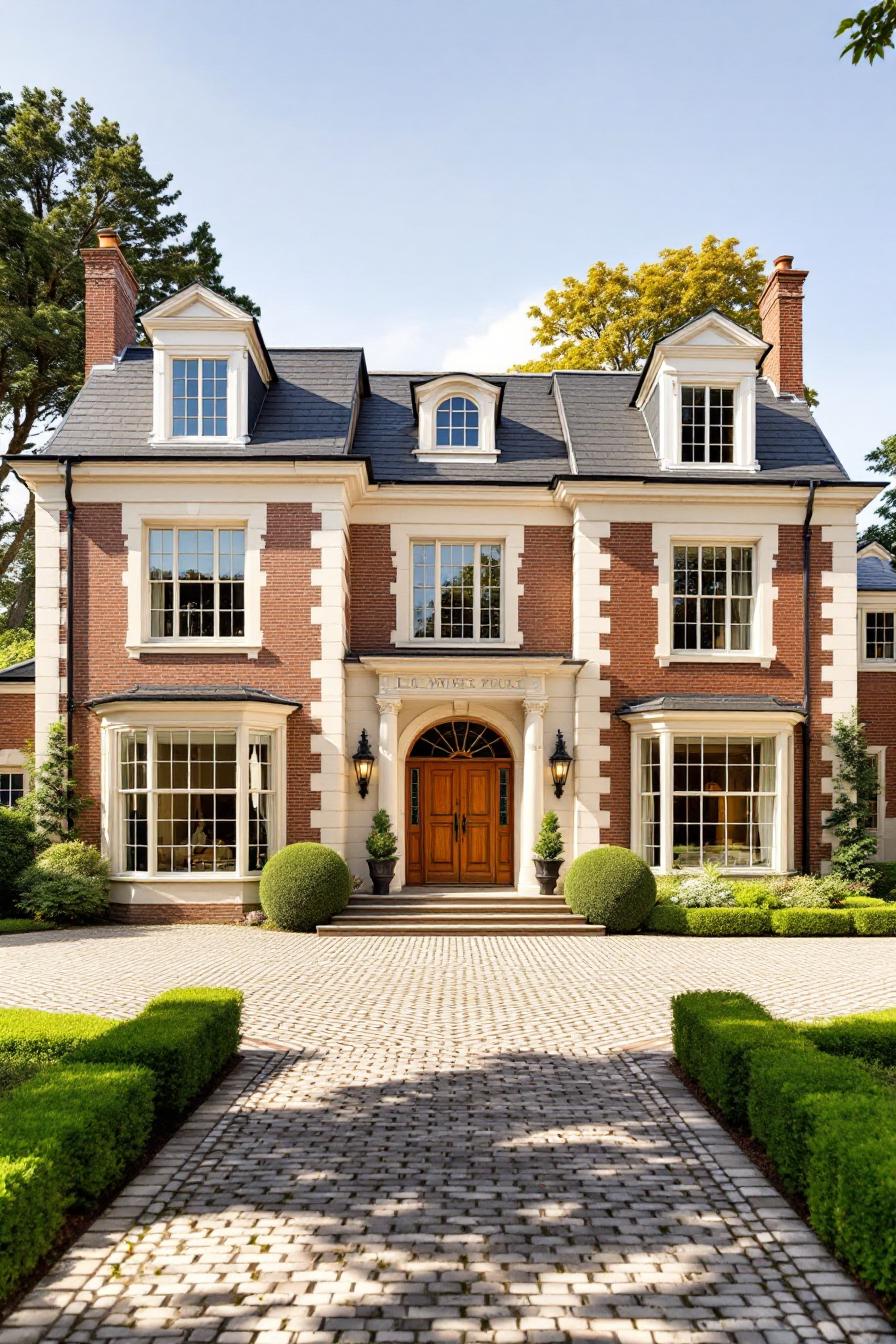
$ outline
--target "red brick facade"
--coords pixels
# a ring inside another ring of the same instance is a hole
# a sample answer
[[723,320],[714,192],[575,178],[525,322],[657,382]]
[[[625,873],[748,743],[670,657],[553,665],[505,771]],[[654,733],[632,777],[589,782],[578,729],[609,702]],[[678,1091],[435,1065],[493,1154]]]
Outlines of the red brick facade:
[[138,288],[136,278],[118,246],[116,237],[112,231],[100,231],[100,247],[81,250],[85,273],[85,376],[95,364],[111,364],[114,358],[135,341],[135,313]]
[[25,752],[34,737],[34,693],[0,691],[0,750],[14,750]]
[[[610,696],[604,707],[613,715],[610,727],[601,734],[601,745],[610,747],[610,788],[605,805],[611,814],[607,842],[626,846],[630,845],[630,728],[614,712],[632,698],[681,693],[772,695],[796,703],[803,699],[802,531],[800,526],[780,526],[777,562],[772,577],[779,594],[773,609],[773,637],[778,653],[770,668],[744,663],[690,663],[659,667],[655,655],[658,625],[657,601],[651,593],[657,579],[651,523],[614,523],[604,546],[612,561],[603,578],[610,590],[610,600],[601,607],[601,615],[610,617]],[[830,729],[830,719],[821,717],[822,667],[830,664],[830,654],[821,650],[821,635],[830,629],[830,622],[820,620],[822,571],[831,567],[831,546],[821,541],[821,528],[813,528],[811,590],[813,652],[810,693],[813,721],[811,812],[815,819],[828,804],[822,797],[819,782],[822,773],[821,734]],[[802,749],[800,731],[795,731],[795,836],[798,863],[801,819]],[[813,826],[810,862],[814,869],[830,853],[817,826]]]
[[391,587],[396,578],[390,543],[390,526],[386,524],[353,524],[350,528],[350,558],[349,611],[350,647],[353,651],[368,652],[389,650],[396,626],[396,603]]
[[[319,563],[320,553],[310,545],[316,521],[309,504],[272,504],[268,506],[266,540],[261,562],[268,581],[261,591],[261,612],[264,647],[256,661],[241,654],[152,653],[131,660],[126,651],[127,591],[121,580],[128,563],[119,504],[83,504],[77,509],[75,541],[75,697],[78,707],[96,696],[122,691],[136,684],[163,685],[240,683],[300,701],[304,707],[287,720],[287,842],[320,838],[311,825],[311,812],[319,807],[319,795],[310,788],[310,775],[320,769],[319,755],[311,753],[310,738],[320,728],[308,717],[311,702],[320,698],[320,684],[310,678],[310,662],[320,656],[320,628],[310,624],[310,610],[317,597],[310,587],[311,570]],[[77,768],[82,789],[98,800],[100,796],[100,739],[98,718],[82,706],[76,713]],[[86,812],[80,826],[86,839],[99,841],[99,809]]]
[[780,393],[789,394],[802,398],[804,394],[803,369],[803,283],[809,272],[792,269],[793,256],[783,256],[776,259],[774,269],[768,279],[759,303],[763,338],[772,345],[763,364],[763,371]]
[[526,526],[524,530],[524,547],[519,576],[523,591],[519,601],[519,626],[523,636],[523,650],[528,653],[572,653],[572,528],[552,526]]

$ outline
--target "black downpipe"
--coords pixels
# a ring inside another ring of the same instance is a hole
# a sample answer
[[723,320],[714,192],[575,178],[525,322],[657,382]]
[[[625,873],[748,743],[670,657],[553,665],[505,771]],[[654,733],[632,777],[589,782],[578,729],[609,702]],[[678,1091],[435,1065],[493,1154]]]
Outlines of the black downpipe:
[[808,871],[811,833],[810,820],[810,806],[811,682],[810,670],[811,646],[810,566],[811,558],[811,527],[817,481],[811,480],[808,484],[809,490],[803,527],[803,707],[802,743],[803,747],[801,842],[802,871]]
[[[72,459],[65,459],[66,534],[67,538],[66,609],[66,718],[67,744],[71,748],[73,744],[75,700],[74,691],[74,561],[73,543],[74,539],[75,508],[72,490]],[[74,784],[74,762],[70,752],[67,769],[69,785]],[[69,805],[67,823],[70,831],[73,827],[76,819]]]

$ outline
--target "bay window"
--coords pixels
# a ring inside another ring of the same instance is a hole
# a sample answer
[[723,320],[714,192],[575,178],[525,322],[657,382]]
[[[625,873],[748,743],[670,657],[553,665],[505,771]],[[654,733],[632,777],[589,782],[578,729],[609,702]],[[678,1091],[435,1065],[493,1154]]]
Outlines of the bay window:
[[412,631],[414,640],[500,641],[502,637],[502,570],[503,548],[499,542],[421,541],[412,543]]
[[260,872],[272,848],[271,818],[274,734],[238,728],[147,727],[121,730],[117,735],[117,815],[118,854],[112,865],[124,872],[164,875],[216,875]]
[[632,845],[653,869],[698,869],[708,862],[730,871],[783,871],[788,865],[788,828],[787,781],[790,775],[790,724],[784,732],[778,724],[767,732],[723,731],[695,731],[684,724],[680,728],[664,725],[656,731],[637,732],[633,738],[632,785]]

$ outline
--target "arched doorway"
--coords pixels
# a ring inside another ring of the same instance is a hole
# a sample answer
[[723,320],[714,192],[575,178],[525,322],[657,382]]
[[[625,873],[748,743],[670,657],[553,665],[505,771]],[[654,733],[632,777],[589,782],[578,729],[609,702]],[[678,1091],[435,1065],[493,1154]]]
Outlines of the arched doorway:
[[415,741],[406,759],[406,881],[411,884],[511,885],[513,878],[513,761],[505,739],[481,720],[451,719],[428,727]]

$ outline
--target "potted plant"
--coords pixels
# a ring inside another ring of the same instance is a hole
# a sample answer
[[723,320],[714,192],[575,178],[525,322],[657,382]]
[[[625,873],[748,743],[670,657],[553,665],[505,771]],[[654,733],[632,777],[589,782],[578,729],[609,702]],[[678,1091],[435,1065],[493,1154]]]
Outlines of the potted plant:
[[541,895],[551,895],[555,892],[563,855],[563,840],[559,827],[557,813],[550,811],[544,815],[539,835],[534,848],[535,871],[539,884],[539,890]]
[[391,828],[391,823],[388,811],[381,809],[374,814],[371,830],[367,838],[366,847],[369,855],[368,868],[371,877],[373,893],[379,895],[388,894],[397,859],[397,839]]

